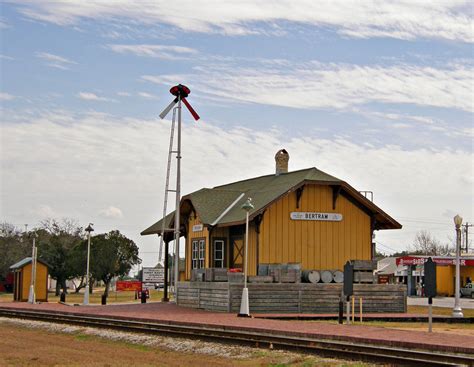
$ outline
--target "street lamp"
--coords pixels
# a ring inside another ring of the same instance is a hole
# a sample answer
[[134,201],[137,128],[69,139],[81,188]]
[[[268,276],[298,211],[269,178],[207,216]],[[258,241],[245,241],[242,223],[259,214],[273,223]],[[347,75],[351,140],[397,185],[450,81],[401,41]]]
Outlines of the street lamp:
[[461,227],[463,218],[458,215],[454,216],[454,220],[456,231],[456,267],[455,290],[455,302],[452,314],[452,317],[458,317],[462,318],[463,316],[462,310],[460,304],[460,257],[461,235]]
[[246,222],[245,243],[245,247],[244,270],[244,287],[242,293],[241,305],[240,310],[238,316],[243,317],[250,317],[249,306],[249,302],[247,284],[247,275],[248,253],[248,243],[249,221],[249,211],[253,209],[254,207],[251,202],[252,198],[248,198],[244,204],[242,205],[242,209],[246,211]]
[[89,290],[90,274],[89,270],[90,260],[90,252],[91,232],[95,230],[92,227],[93,223],[89,223],[88,227],[84,230],[89,233],[88,234],[88,238],[87,257],[87,262],[86,283],[85,292],[84,296],[83,305],[88,305],[89,303]]
[[36,301],[35,287],[36,279],[36,266],[37,250],[36,245],[35,243],[38,236],[35,231],[33,234],[32,257],[31,260],[32,267],[31,270],[31,276],[29,294],[28,299],[28,303],[34,304]]

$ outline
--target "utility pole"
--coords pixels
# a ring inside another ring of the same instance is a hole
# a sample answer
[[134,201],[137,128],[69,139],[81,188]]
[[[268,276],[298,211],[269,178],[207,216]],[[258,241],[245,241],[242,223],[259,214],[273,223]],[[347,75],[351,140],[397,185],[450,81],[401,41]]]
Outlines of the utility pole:
[[468,237],[469,227],[473,227],[474,225],[474,224],[466,222],[463,226],[464,228],[464,232],[465,246],[465,250],[466,254],[469,253],[469,242]]

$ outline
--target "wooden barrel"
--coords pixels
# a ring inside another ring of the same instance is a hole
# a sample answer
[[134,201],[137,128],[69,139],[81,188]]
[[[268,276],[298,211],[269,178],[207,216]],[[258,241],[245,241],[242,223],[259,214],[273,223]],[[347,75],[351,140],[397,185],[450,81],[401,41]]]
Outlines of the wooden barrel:
[[319,282],[321,278],[320,273],[320,272],[316,270],[311,270],[308,276],[309,282],[313,283],[315,284]]
[[321,272],[321,279],[323,283],[331,283],[333,280],[333,274],[332,272],[328,270],[325,270]]
[[320,272],[316,270],[304,270],[302,273],[302,278],[303,282],[309,283],[313,283],[315,284],[319,282],[321,278],[320,276]]
[[342,271],[338,270],[337,270],[333,272],[333,278],[336,283],[343,283],[344,279],[344,273]]

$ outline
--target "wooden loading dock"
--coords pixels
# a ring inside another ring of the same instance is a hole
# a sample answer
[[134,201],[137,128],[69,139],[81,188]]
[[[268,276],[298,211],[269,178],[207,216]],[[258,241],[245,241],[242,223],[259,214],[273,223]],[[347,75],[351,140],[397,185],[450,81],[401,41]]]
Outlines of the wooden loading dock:
[[[269,284],[248,284],[250,312],[255,313],[289,313],[318,314],[337,313],[342,288],[342,284],[312,284],[308,283],[290,284],[283,284],[271,283]],[[243,285],[226,282],[179,282],[177,303],[182,306],[207,310],[238,313],[241,303]],[[359,311],[361,297],[362,298],[363,313],[403,313],[407,312],[406,291],[406,286],[394,284],[355,284],[354,288],[355,306]]]
[[[183,197],[180,206],[180,234],[185,237],[185,269],[178,287],[178,303],[184,305],[186,297],[201,297],[200,289],[212,289],[213,285],[190,282],[195,271],[213,268],[230,269],[243,269],[245,228],[245,211],[240,207],[250,196],[254,207],[249,213],[248,276],[257,276],[261,264],[299,263],[302,270],[333,271],[342,270],[345,263],[352,259],[370,261],[374,255],[373,233],[378,230],[398,229],[402,226],[365,196],[346,182],[315,168],[288,172],[289,154],[284,150],[279,150],[275,156],[276,174],[261,176],[211,188],[204,188]],[[163,239],[167,243],[173,241],[174,211],[143,231],[142,235],[161,235],[163,220],[167,229]],[[328,285],[324,287],[317,285],[314,289],[327,295],[341,285]],[[277,284],[250,285],[254,287],[272,287],[275,292],[285,286]],[[386,292],[393,292],[394,297],[406,295],[405,291],[388,287]],[[310,292],[312,286],[303,284],[293,286],[302,292]],[[219,289],[233,289],[234,285],[216,284],[215,289],[219,294]],[[233,297],[233,292],[223,291],[226,297]],[[229,301],[226,310],[233,309],[233,301]],[[252,299],[252,289],[249,284],[249,294]],[[199,306],[206,308],[204,304],[196,301]],[[399,312],[403,312],[403,306],[398,306]]]

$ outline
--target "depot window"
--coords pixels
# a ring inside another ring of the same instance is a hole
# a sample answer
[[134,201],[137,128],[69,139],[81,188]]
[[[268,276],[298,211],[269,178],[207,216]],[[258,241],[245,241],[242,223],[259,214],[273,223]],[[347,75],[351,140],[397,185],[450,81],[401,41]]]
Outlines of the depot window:
[[217,268],[224,268],[225,264],[224,258],[225,252],[225,244],[224,240],[214,240],[214,252],[213,256],[214,260],[214,267]]
[[197,269],[204,268],[205,258],[205,240],[203,239],[197,239],[192,241],[192,267],[193,269]]

